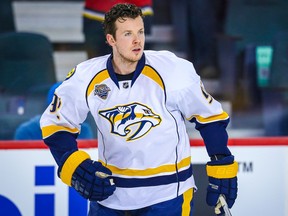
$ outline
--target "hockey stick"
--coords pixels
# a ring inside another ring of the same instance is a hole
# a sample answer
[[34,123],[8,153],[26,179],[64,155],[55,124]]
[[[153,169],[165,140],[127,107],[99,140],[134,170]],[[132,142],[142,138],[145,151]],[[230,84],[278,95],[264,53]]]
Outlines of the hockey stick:
[[220,194],[217,204],[215,208],[215,212],[216,214],[220,214],[221,213],[220,208],[222,207],[224,211],[225,215],[226,216],[232,216],[232,215],[228,207],[227,203],[223,194]]
[[[100,178],[105,178],[110,177],[112,176],[105,173],[98,171],[94,173],[96,174],[95,175]],[[110,184],[113,185],[114,185],[114,182],[112,178],[108,179],[110,180]]]

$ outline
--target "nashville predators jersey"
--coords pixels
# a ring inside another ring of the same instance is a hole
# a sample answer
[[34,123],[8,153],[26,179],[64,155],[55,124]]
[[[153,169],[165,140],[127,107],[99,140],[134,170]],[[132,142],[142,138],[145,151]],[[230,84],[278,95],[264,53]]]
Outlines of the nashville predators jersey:
[[[195,123],[200,131],[205,128],[203,136],[209,154],[230,152],[227,148],[227,135],[224,127],[205,127],[220,122],[228,122],[229,117],[227,113],[222,110],[221,104],[206,92],[200,78],[195,71],[192,63],[176,56],[172,53],[167,51],[145,51],[136,68],[131,79],[118,80],[112,65],[112,55],[108,55],[91,59],[77,65],[68,75],[66,80],[56,89],[53,101],[43,114],[41,120],[41,126],[44,141],[55,148],[64,149],[71,145],[71,139],[59,138],[58,134],[62,133],[62,137],[80,133],[81,124],[90,112],[94,118],[98,131],[98,160],[112,171],[114,180],[117,188],[113,195],[100,203],[105,206],[115,209],[137,209],[174,198],[191,188],[196,188],[193,177],[191,162],[189,138],[185,126],[185,119]],[[213,132],[214,139],[205,138],[206,131]],[[221,149],[227,152],[217,152],[217,146]],[[215,141],[215,134],[219,135],[219,140]]]

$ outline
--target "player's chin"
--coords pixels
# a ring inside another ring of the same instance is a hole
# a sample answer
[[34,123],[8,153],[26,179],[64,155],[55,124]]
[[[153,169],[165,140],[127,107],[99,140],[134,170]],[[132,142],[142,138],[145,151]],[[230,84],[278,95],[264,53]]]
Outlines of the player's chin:
[[133,57],[132,55],[130,59],[133,61],[139,61],[141,58],[143,54],[143,51],[141,52],[134,53],[133,51]]

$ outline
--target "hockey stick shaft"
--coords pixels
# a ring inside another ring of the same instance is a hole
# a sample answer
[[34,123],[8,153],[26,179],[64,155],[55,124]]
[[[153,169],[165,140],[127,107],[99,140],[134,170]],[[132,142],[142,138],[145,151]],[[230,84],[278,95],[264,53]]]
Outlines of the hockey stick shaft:
[[[96,174],[95,175],[100,178],[107,178],[112,176],[105,173],[98,171],[94,173]],[[110,184],[113,185],[114,185],[114,182],[112,178],[110,178]]]
[[225,216],[232,216],[232,215],[229,209],[226,201],[224,195],[221,194],[219,197],[219,202],[220,202],[225,214]]

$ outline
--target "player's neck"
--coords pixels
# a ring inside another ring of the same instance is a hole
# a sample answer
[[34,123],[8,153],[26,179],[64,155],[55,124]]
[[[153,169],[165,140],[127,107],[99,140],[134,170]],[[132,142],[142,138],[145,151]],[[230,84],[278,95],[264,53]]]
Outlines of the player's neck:
[[122,59],[116,58],[118,59],[114,58],[113,57],[112,62],[115,73],[123,75],[126,75],[131,73],[135,71],[137,66],[138,61],[136,62],[129,61]]

